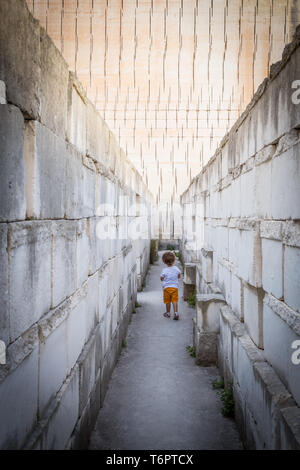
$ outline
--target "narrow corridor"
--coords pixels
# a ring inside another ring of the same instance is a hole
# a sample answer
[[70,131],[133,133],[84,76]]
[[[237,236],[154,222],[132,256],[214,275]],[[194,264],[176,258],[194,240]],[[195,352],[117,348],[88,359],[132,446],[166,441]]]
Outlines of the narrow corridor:
[[136,311],[129,326],[126,345],[112,376],[103,407],[100,411],[90,442],[90,449],[122,450],[129,449],[242,449],[235,423],[221,414],[221,403],[210,382],[219,375],[216,367],[198,367],[186,350],[186,346],[192,345],[192,317],[195,312],[182,300],[182,279],[179,290],[180,295],[179,306],[180,321],[176,322],[163,317],[162,290],[159,276],[163,265],[160,252],[159,262],[151,266],[148,273],[144,290],[138,294],[138,301],[141,305]]

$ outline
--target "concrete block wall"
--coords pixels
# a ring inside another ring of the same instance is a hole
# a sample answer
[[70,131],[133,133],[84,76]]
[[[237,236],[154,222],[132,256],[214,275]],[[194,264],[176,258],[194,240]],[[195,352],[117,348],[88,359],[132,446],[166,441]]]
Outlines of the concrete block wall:
[[[285,48],[281,61],[272,66],[269,77],[264,80],[246,110],[223,140],[217,151],[181,197],[183,212],[183,236],[181,248],[185,263],[195,263],[198,308],[194,326],[194,340],[198,357],[213,355],[214,341],[208,351],[209,344],[201,340],[208,332],[203,327],[203,298],[209,294],[215,305],[218,294],[222,294],[227,303],[218,309],[218,363],[226,381],[233,381],[236,409],[236,416],[246,448],[300,449],[299,415],[300,411],[300,281],[300,106],[293,96],[295,90],[294,81],[300,77],[300,28],[298,27],[293,42]],[[211,253],[211,265],[207,265],[206,253]],[[216,323],[210,334],[216,333]]]
[[[119,147],[114,136],[86,96],[83,89],[46,33],[28,11],[25,0],[1,0],[0,7],[0,179],[2,191],[0,210],[0,260],[1,264],[0,287],[0,339],[6,343],[7,364],[0,366],[0,449],[44,449],[85,448],[99,409],[104,399],[109,379],[118,356],[130,316],[135,304],[138,282],[142,283],[149,262],[152,197],[137,172]],[[128,222],[143,226],[143,239],[138,239],[120,229]],[[104,221],[111,236],[98,238]],[[130,206],[138,199],[143,208],[143,215]]]

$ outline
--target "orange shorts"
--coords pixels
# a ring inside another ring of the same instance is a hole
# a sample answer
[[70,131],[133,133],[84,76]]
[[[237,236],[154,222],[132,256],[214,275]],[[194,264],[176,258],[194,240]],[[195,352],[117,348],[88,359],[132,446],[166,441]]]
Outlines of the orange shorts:
[[173,302],[178,302],[178,288],[177,288],[167,287],[169,288],[165,288],[163,292],[164,296],[164,302],[165,304]]

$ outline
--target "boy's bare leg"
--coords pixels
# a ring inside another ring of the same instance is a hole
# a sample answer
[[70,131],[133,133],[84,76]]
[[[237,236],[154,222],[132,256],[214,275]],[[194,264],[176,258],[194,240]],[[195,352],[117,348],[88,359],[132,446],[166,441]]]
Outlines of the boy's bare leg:
[[169,318],[170,316],[170,311],[171,305],[172,304],[168,303],[164,305],[166,305],[166,312],[163,314],[164,316]]
[[178,302],[172,302],[174,311],[174,315],[176,313],[178,313]]
[[174,311],[174,319],[177,320],[179,319],[178,310],[178,302],[172,302]]

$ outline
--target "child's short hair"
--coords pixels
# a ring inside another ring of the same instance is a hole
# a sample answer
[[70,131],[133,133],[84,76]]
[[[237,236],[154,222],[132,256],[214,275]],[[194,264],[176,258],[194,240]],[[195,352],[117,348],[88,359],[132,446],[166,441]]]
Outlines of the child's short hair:
[[167,265],[170,266],[173,264],[174,264],[176,258],[175,257],[174,253],[170,251],[168,251],[164,253],[162,257],[163,262]]

